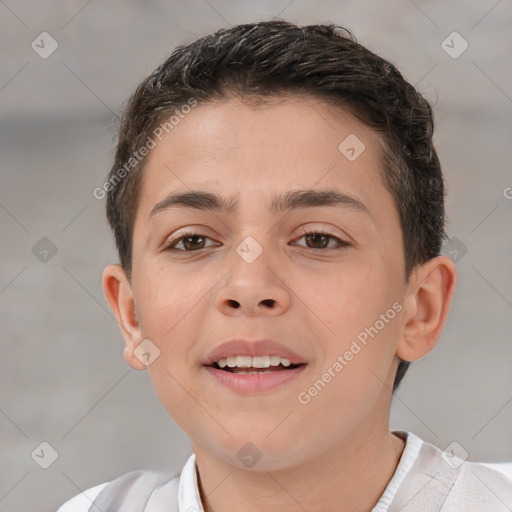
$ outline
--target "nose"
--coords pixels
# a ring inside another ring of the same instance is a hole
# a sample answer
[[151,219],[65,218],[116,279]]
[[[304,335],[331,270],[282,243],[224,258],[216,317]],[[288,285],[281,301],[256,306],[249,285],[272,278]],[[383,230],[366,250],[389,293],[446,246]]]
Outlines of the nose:
[[281,315],[289,309],[291,300],[291,291],[286,282],[286,274],[275,258],[270,258],[266,249],[253,261],[237,254],[232,260],[233,265],[222,285],[218,288],[215,299],[215,304],[219,311],[228,316],[236,316]]

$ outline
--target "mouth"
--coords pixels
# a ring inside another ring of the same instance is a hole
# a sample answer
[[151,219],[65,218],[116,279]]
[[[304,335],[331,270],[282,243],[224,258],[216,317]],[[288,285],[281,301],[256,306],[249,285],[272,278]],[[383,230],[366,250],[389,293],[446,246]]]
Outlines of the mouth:
[[214,382],[237,393],[248,394],[261,392],[281,386],[297,377],[307,366],[306,359],[284,345],[275,341],[267,339],[249,341],[242,339],[236,339],[225,342],[214,348],[202,363],[205,370],[214,378]]
[[244,375],[267,374],[277,372],[289,371],[305,365],[307,363],[293,364],[289,359],[278,356],[237,356],[231,357],[223,358],[207,366],[224,372],[233,373]]
[[202,367],[224,388],[228,388],[238,394],[249,395],[271,390],[295,379],[306,368],[307,363],[292,364],[290,360],[276,356],[257,356],[253,358],[246,356],[224,358]]

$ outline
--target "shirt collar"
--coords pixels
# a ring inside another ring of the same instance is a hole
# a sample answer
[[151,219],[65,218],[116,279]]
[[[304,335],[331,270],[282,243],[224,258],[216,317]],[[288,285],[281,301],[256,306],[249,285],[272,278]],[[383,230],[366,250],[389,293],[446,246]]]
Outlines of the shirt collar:
[[182,471],[179,483],[178,496],[179,512],[204,512],[201,502],[197,480],[196,459],[195,454],[192,454],[187,461]]
[[[407,474],[411,469],[417,457],[422,444],[422,440],[411,432],[403,431],[392,432],[402,438],[405,442],[405,446],[399,462],[395,471],[385,490],[376,506],[372,510],[372,512],[382,512],[387,511],[404,479]],[[201,502],[197,478],[196,457],[193,453],[187,461],[183,469],[180,477],[178,494],[179,512],[204,512]]]
[[418,457],[423,442],[419,437],[408,431],[393,431],[393,433],[405,441],[405,446],[395,471],[379,500],[371,512],[386,512],[389,508],[396,496],[406,476],[411,470]]

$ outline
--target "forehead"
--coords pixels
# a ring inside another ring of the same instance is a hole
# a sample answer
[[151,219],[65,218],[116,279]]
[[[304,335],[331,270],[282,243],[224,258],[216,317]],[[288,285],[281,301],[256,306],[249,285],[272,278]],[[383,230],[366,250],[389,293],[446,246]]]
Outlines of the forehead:
[[217,103],[200,104],[184,117],[157,143],[148,156],[139,193],[139,209],[137,216],[148,218],[154,206],[172,191],[185,191],[199,188],[206,189],[225,195],[242,194],[242,204],[265,207],[270,211],[270,197],[294,189],[332,189],[334,185],[343,192],[362,199],[372,193],[386,193],[380,176],[381,150],[379,135],[348,112],[341,109],[335,109],[318,99],[310,97],[286,97],[256,106],[234,98]]

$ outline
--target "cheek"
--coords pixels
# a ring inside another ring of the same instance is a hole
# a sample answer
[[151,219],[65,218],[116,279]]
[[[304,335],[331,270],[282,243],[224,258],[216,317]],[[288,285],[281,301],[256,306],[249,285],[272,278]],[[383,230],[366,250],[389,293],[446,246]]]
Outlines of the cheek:
[[390,275],[383,266],[360,263],[343,270],[324,281],[321,292],[316,291],[314,306],[318,316],[329,329],[325,336],[325,359],[322,363],[323,367],[328,368],[336,362],[338,356],[342,356],[345,362],[343,372],[346,378],[353,382],[368,378],[370,369],[378,375],[385,374],[393,359],[399,327],[399,311],[401,304],[397,302],[397,294],[393,287]]
[[202,289],[206,286],[198,277],[195,282],[189,278],[180,277],[175,270],[171,273],[168,267],[151,265],[149,261],[147,265],[140,265],[144,269],[139,271],[139,280],[137,284],[135,299],[145,337],[152,337],[165,343],[168,338],[172,338],[188,321],[188,317],[193,316],[194,307],[199,306],[200,297],[205,293]]
[[190,391],[190,387],[184,365],[172,363],[174,356],[163,353],[149,368],[149,373],[154,390],[159,400],[169,415],[178,426],[185,432],[189,432],[194,419],[199,417],[203,411],[200,405],[200,400],[194,400],[190,397],[200,397],[196,390]]
[[353,265],[346,265],[337,269],[321,279],[313,279],[305,285],[307,302],[313,305],[319,312],[319,316],[334,329],[336,337],[346,338],[357,334],[360,329],[365,327],[368,322],[377,319],[386,301],[387,293],[382,273],[376,265],[366,264],[361,262]]
[[336,430],[341,422],[347,429],[356,425],[374,409],[376,403],[380,403],[379,407],[386,405],[381,401],[382,393],[392,383],[382,384],[389,380],[389,372],[394,359],[395,343],[399,326],[397,310],[400,304],[395,309],[392,304],[397,304],[388,289],[382,285],[385,281],[375,281],[385,277],[369,272],[367,274],[347,275],[331,280],[322,297],[322,302],[317,305],[319,316],[328,324],[330,329],[324,337],[324,353],[308,379],[307,387],[302,390],[305,398],[312,401],[304,409],[326,417],[326,423],[333,426],[332,435],[336,435]]

